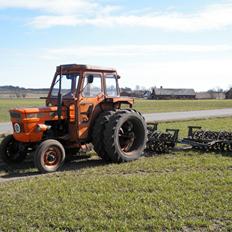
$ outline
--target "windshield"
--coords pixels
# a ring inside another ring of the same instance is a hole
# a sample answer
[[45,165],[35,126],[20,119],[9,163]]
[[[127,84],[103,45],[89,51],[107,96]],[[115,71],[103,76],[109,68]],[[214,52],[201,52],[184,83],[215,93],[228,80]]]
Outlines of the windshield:
[[64,99],[65,98],[73,98],[75,95],[76,86],[78,83],[79,78],[79,74],[63,74],[62,76],[58,75],[56,78],[55,84],[53,86],[51,93],[51,97],[57,97],[59,92],[60,81],[61,79],[61,93]]
[[105,77],[107,78],[105,79],[106,85],[106,92],[107,96],[111,96],[114,97],[118,96],[117,80],[115,75],[111,74],[107,74]]

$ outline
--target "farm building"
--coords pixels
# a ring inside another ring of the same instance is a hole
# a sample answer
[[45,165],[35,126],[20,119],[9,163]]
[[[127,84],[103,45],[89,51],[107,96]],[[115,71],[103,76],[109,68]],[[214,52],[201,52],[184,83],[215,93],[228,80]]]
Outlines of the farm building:
[[197,92],[196,95],[196,99],[202,100],[207,99],[216,99],[220,100],[219,99],[221,100],[226,98],[225,93],[223,92]]
[[163,100],[170,99],[195,99],[196,95],[196,94],[194,89],[174,89],[164,88],[160,87],[162,88],[153,88],[150,99],[165,99]]
[[132,96],[133,92],[131,88],[125,87],[127,88],[121,88],[120,91],[120,95],[123,96]]
[[226,95],[226,99],[232,99],[232,88],[228,91],[227,91],[225,95]]
[[143,98],[145,97],[144,95],[148,92],[145,90],[133,90],[129,88],[121,88],[120,91],[120,95],[122,96],[126,96],[138,98]]

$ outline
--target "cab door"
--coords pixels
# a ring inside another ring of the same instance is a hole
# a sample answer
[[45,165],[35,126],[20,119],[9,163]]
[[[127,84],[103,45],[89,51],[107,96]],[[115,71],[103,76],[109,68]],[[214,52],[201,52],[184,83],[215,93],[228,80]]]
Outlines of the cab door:
[[87,72],[85,73],[84,74],[84,79],[83,83],[82,90],[79,102],[79,129],[78,133],[80,139],[84,139],[88,137],[88,132],[90,125],[91,122],[94,116],[93,114],[95,111],[97,106],[104,100],[105,96],[104,97],[103,82],[103,77],[102,73],[99,73]]

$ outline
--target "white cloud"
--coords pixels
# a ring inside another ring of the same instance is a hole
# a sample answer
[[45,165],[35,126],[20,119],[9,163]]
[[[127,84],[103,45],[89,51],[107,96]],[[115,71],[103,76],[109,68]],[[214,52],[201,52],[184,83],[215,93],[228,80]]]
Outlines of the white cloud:
[[132,9],[128,12],[118,11],[117,15],[112,13],[120,6],[108,5],[92,0],[22,0],[12,0],[8,1],[4,0],[0,0],[0,8],[23,8],[31,10],[40,10],[41,15],[33,18],[30,24],[38,28],[47,28],[55,26],[73,26],[88,25],[100,27],[122,26],[131,27],[141,27],[156,28],[164,30],[187,31],[211,30],[224,28],[232,25],[232,0],[227,0],[219,4],[214,4],[209,6],[194,13],[183,13],[173,10],[169,10],[162,12],[158,12],[150,9],[150,11],[141,9]]
[[40,10],[44,12],[48,12],[53,13],[60,15],[61,14],[73,14],[82,13],[83,11],[88,12],[86,11],[91,12],[100,6],[95,2],[97,1],[89,0],[10,0],[8,1],[4,0],[0,0],[0,8],[22,8],[36,10]]
[[45,52],[43,52],[42,58],[54,60],[53,59],[67,58],[72,59],[80,58],[81,59],[88,57],[129,57],[144,56],[151,57],[151,56],[161,52],[164,53],[172,53],[176,55],[178,53],[217,53],[232,52],[232,45],[222,45],[218,44],[212,45],[199,45],[191,44],[187,45],[181,44],[160,44],[140,45],[136,45],[130,44],[132,45],[121,45],[99,46],[79,46],[53,49],[49,49]]
[[232,71],[231,67],[232,59],[208,59],[210,60],[201,59],[199,60],[195,60],[187,61],[181,60],[175,61],[153,62],[142,63],[136,64],[118,65],[118,71],[122,77],[120,81],[122,86],[128,86],[135,87],[135,85],[146,86],[146,87],[157,86],[157,87],[162,86],[168,88],[193,88],[198,91],[205,91],[213,88],[220,87],[227,90],[232,83],[231,81]]
[[100,27],[125,26],[128,27],[142,27],[155,28],[165,30],[187,31],[191,32],[203,30],[211,30],[224,28],[232,25],[232,1],[230,0],[223,3],[211,5],[195,13],[190,14],[185,14],[177,12],[172,11],[162,12],[157,12],[143,13],[143,15],[134,14],[128,13],[130,14],[113,15],[111,11],[115,8],[108,5],[109,13],[106,9],[104,14],[99,14],[93,13],[92,17],[81,17],[78,15],[74,14],[70,16],[64,15],[44,15],[35,17],[31,24],[38,28],[47,28],[55,26],[73,26],[88,25]]

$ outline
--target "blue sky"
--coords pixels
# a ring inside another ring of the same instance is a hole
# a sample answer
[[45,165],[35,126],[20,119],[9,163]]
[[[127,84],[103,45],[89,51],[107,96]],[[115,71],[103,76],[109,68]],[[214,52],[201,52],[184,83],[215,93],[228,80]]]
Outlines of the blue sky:
[[96,65],[115,67],[122,77],[121,86],[135,87],[137,85],[148,87],[154,86],[195,88],[197,90],[204,90],[221,87],[225,89],[232,87],[232,0],[196,0],[192,1],[176,0],[157,1],[101,0],[94,1],[90,0],[14,0],[8,1],[0,0],[0,64],[1,72],[0,85],[14,85],[28,87],[49,87],[56,66],[62,63],[84,63]]

